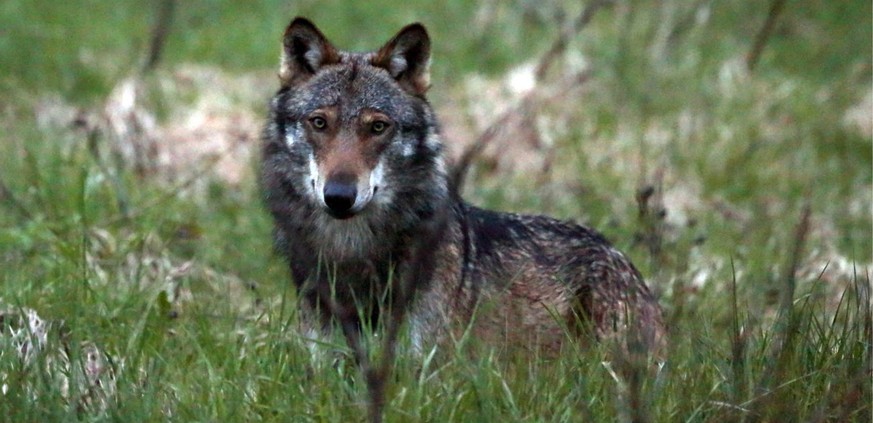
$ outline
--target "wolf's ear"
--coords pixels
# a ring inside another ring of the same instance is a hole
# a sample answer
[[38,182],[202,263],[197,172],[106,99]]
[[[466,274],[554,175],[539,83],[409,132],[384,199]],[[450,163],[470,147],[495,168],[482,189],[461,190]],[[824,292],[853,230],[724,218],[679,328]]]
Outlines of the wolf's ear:
[[406,91],[416,95],[423,95],[430,86],[430,39],[424,26],[418,23],[414,23],[405,27],[378,51],[372,59],[372,65],[386,69]]
[[284,34],[282,55],[279,74],[280,79],[283,86],[292,86],[303,82],[311,77],[323,66],[340,62],[339,54],[336,49],[317,28],[313,23],[303,17],[297,17],[289,25]]

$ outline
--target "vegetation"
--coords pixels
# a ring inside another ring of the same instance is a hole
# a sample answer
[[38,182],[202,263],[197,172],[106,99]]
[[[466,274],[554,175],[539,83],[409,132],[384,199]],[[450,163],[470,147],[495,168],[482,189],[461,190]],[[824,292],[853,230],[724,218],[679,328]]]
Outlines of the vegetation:
[[[151,2],[37,1],[0,3],[0,288],[0,419],[8,421],[114,420],[135,421],[355,421],[366,415],[366,387],[352,363],[316,355],[295,328],[294,294],[284,263],[271,253],[270,220],[261,204],[255,174],[258,128],[276,79],[280,33],[295,14],[310,16],[340,48],[369,49],[379,45],[403,25],[419,19],[429,27],[434,43],[432,102],[445,122],[447,143],[457,152],[478,141],[489,126],[508,128],[475,158],[463,191],[472,203],[497,209],[550,214],[595,226],[632,257],[660,297],[671,328],[667,358],[661,365],[599,347],[574,349],[555,359],[522,356],[507,360],[463,350],[417,355],[401,343],[387,394],[386,421],[871,421],[871,258],[873,254],[873,110],[870,1],[789,1],[780,12],[752,71],[746,58],[770,11],[768,2],[722,1],[607,2],[585,26],[571,27],[586,5],[559,1],[466,2],[190,1],[177,3],[163,55],[155,70],[140,71],[157,7]],[[555,59],[543,58],[562,31],[570,35]],[[122,145],[138,140],[152,143],[147,153],[124,151]],[[545,63],[547,68],[534,83],[529,68]],[[324,348],[348,352],[340,337]]]

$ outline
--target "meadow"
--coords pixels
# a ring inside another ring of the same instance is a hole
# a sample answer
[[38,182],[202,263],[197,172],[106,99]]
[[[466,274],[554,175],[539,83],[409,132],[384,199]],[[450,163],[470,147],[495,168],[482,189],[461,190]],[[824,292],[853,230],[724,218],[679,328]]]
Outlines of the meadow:
[[[657,363],[597,346],[569,349],[558,358],[516,357],[465,353],[474,339],[462,339],[456,350],[413,354],[402,339],[387,389],[385,421],[870,421],[873,413],[873,316],[870,293],[873,252],[873,16],[870,1],[590,1],[377,1],[80,1],[11,0],[0,7],[0,421],[362,421],[367,414],[367,390],[352,362],[314,359],[307,342],[296,330],[295,294],[284,262],[272,252],[270,219],[262,204],[256,175],[260,131],[276,79],[281,33],[294,15],[309,16],[341,49],[375,49],[408,22],[423,21],[434,43],[430,100],[442,120],[445,141],[454,159],[478,145],[462,189],[467,201],[486,208],[551,215],[596,227],[631,257],[661,301],[670,332],[665,361]],[[153,41],[158,21],[167,23],[164,42]],[[349,353],[341,337],[324,348]]]

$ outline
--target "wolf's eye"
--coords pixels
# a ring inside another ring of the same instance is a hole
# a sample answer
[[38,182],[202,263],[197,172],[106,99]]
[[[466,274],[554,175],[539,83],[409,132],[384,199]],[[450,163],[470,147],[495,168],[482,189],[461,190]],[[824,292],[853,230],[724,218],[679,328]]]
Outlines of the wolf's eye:
[[389,125],[389,124],[383,121],[376,121],[371,124],[371,131],[375,134],[381,134],[385,132]]
[[327,125],[327,123],[325,119],[321,117],[314,117],[310,119],[311,126],[312,125],[315,129],[320,130],[325,129]]

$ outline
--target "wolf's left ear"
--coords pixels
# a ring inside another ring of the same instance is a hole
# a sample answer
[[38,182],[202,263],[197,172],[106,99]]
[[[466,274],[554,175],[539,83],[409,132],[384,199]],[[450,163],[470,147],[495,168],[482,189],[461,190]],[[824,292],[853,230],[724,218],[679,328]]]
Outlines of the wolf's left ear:
[[424,26],[418,23],[414,23],[405,27],[378,51],[372,59],[372,65],[386,69],[392,75],[405,90],[415,95],[423,95],[430,86],[430,39]]
[[316,27],[311,21],[301,17],[297,17],[288,25],[283,38],[283,45],[279,76],[283,86],[293,86],[306,80],[317,72],[321,67],[339,62],[340,58],[337,50]]

